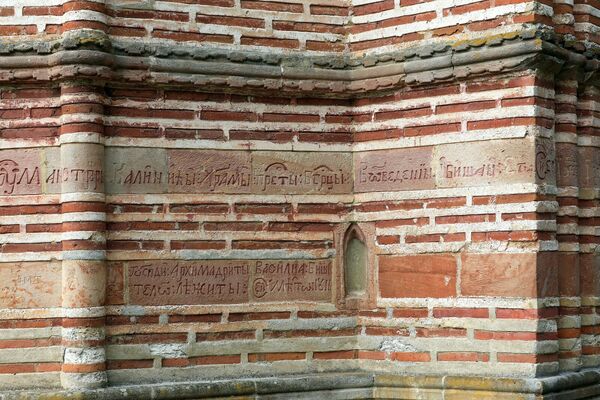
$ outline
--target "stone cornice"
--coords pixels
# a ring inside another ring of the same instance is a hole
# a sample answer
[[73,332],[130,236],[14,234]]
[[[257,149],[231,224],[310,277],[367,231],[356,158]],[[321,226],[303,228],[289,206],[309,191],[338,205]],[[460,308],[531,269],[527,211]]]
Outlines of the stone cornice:
[[105,33],[88,30],[72,31],[54,40],[22,40],[0,43],[0,82],[59,81],[66,79],[92,79],[126,84],[143,82],[159,85],[202,87],[211,90],[300,93],[336,97],[349,97],[368,94],[374,91],[390,90],[406,85],[418,85],[441,81],[534,68],[554,70],[561,65],[578,66],[585,80],[596,81],[600,65],[598,48],[583,48],[576,42],[569,42],[551,32],[534,29],[485,37],[473,40],[425,45],[363,56],[348,53],[313,56],[290,52],[261,51],[253,52],[233,50],[229,48],[185,45],[172,46],[134,41],[111,40]]

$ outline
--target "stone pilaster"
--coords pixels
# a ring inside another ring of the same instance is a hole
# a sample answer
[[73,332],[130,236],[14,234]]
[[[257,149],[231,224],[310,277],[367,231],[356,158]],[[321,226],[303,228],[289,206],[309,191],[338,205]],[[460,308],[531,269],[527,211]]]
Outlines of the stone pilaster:
[[63,278],[63,303],[62,342],[64,350],[61,381],[64,388],[89,388],[102,386],[106,383],[104,337],[104,306],[106,279],[105,250],[105,200],[103,178],[104,148],[102,142],[103,124],[102,120],[103,102],[102,88],[75,83],[65,83],[61,89],[62,114],[60,142],[61,188]]
[[576,69],[568,69],[557,76],[555,88],[555,135],[557,175],[557,199],[559,206],[557,217],[557,239],[559,248],[558,257],[560,303],[558,325],[559,351],[559,365],[561,371],[577,371],[581,366],[581,344],[580,335],[581,321],[579,309],[581,304],[579,284],[579,250],[577,233],[578,225],[578,211],[577,204],[578,188],[577,125],[577,91],[578,85]]

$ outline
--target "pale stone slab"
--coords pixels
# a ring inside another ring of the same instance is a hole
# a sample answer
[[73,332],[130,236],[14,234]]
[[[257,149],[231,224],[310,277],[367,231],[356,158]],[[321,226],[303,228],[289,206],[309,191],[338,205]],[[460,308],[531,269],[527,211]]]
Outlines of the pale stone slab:
[[108,193],[118,194],[123,193],[139,194],[152,193],[165,193],[167,190],[168,170],[167,165],[167,150],[159,148],[107,148],[105,160],[106,174],[106,188]]
[[292,152],[253,152],[252,157],[252,193],[257,194],[343,194],[352,192],[351,154],[347,153]]
[[129,262],[126,271],[129,296],[129,304],[148,305],[189,304],[238,304],[252,302],[285,301],[331,301],[332,260],[197,260],[193,261],[161,260]]
[[250,193],[251,169],[250,152],[205,150],[169,150],[168,155],[168,188],[170,193]]
[[518,139],[518,140],[484,141],[468,143],[457,143],[437,147],[434,153],[434,163],[437,170],[436,179],[436,187],[443,188],[475,186],[482,186],[500,184],[535,182],[535,163],[533,143],[531,141]]
[[101,145],[86,143],[70,143],[61,145],[60,150],[60,169],[62,173],[61,180],[62,178],[61,187],[62,193],[83,192],[104,192],[103,163],[104,165],[104,147]]
[[60,262],[24,262],[20,263],[4,263],[0,264],[0,308],[44,308],[57,307],[61,305],[61,282],[62,270]]

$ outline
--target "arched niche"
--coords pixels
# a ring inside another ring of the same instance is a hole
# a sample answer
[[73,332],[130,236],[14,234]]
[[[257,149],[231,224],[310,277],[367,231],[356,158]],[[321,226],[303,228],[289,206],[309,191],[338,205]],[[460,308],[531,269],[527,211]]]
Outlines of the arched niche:
[[346,298],[362,298],[366,297],[368,289],[368,268],[369,252],[366,243],[365,237],[362,231],[357,225],[353,224],[347,230],[344,236],[343,256],[344,278],[344,294]]

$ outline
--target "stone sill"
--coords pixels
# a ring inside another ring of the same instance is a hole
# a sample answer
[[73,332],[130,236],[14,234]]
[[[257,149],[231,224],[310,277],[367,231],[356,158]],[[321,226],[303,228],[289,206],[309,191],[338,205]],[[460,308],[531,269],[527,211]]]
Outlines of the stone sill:
[[294,376],[285,375],[263,378],[142,385],[117,386],[91,390],[22,391],[0,392],[0,400],[76,400],[113,400],[150,399],[154,400],[197,399],[213,399],[237,396],[236,399],[309,399],[326,398],[330,400],[345,399],[531,399],[573,400],[595,398],[600,395],[600,369],[589,369],[579,372],[565,373],[554,377],[540,378],[467,377],[453,376],[420,376],[380,375],[362,371]]

